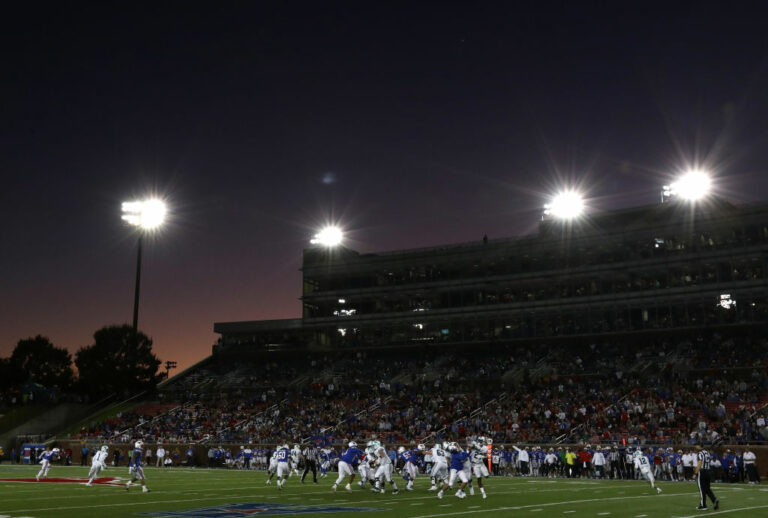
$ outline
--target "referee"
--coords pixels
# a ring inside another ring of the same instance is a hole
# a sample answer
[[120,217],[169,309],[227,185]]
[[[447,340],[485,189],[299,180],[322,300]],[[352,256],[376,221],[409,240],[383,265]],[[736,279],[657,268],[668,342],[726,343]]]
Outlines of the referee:
[[696,510],[707,510],[706,499],[708,496],[713,504],[715,510],[719,509],[719,501],[715,496],[710,487],[711,480],[710,471],[711,456],[707,450],[703,449],[701,445],[696,445],[697,461],[693,474],[697,481],[701,497],[700,504]]
[[313,482],[317,485],[317,463],[319,454],[318,449],[312,444],[308,444],[301,453],[304,458],[305,467],[301,479],[301,483],[304,483],[305,477],[311,469],[313,476]]

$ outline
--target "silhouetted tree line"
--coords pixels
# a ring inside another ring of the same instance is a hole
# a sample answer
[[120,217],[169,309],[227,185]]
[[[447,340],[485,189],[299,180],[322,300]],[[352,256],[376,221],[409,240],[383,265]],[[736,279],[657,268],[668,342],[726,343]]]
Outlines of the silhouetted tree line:
[[57,347],[46,337],[40,335],[20,340],[9,358],[0,358],[0,391],[7,391],[34,384],[47,388],[54,388],[62,392],[73,392],[96,397],[105,397],[114,393],[133,393],[145,390],[152,390],[165,375],[158,372],[161,361],[152,353],[152,340],[141,332],[135,333],[130,325],[115,326],[100,328],[93,334],[93,344],[80,348],[73,357],[66,349]]

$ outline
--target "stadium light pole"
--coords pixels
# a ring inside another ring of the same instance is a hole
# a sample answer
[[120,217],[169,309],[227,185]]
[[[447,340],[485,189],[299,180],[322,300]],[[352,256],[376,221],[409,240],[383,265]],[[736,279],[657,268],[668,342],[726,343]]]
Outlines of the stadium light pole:
[[144,235],[149,232],[156,230],[163,224],[167,210],[164,202],[157,199],[149,199],[141,201],[122,202],[122,214],[121,219],[125,221],[130,225],[138,229],[137,265],[136,270],[133,316],[133,320],[132,325],[134,336],[137,334],[141,271],[143,240]]

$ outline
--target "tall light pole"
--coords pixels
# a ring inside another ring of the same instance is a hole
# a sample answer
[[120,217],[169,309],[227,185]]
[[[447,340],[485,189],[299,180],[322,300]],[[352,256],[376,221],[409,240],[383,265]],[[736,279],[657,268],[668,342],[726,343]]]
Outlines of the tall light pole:
[[122,219],[132,226],[137,227],[139,232],[137,254],[137,261],[133,315],[133,331],[135,336],[138,330],[138,315],[140,288],[141,269],[143,238],[146,233],[158,229],[164,221],[167,209],[163,201],[156,199],[148,199],[148,200],[128,202],[122,203]]

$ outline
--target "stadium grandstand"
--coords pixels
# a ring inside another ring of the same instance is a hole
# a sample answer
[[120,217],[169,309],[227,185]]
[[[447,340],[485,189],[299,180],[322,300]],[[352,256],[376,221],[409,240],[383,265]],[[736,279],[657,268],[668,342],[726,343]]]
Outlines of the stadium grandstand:
[[18,437],[17,443],[56,443],[76,463],[84,445],[92,450],[109,444],[111,463],[124,462],[135,441],[142,440],[150,451],[163,447],[168,465],[240,466],[245,444],[253,447],[253,467],[265,468],[275,444],[314,444],[334,453],[349,441],[375,437],[389,446],[417,447],[479,436],[491,438],[503,472],[523,474],[515,447],[581,451],[652,446],[663,451],[689,451],[694,445],[706,445],[724,459],[750,444],[762,468],[768,464],[768,354],[767,317],[768,205],[736,206],[716,198],[694,205],[681,201],[604,213],[566,222],[545,217],[536,235],[382,253],[362,253],[343,247],[310,246],[303,253],[302,319],[214,323],[214,330],[221,335],[210,356],[160,385],[155,394],[82,407],[93,414],[53,436]]
[[[245,444],[267,447],[284,442],[309,442],[335,449],[351,438],[378,437],[388,445],[411,445],[483,435],[511,451],[511,445],[654,445],[675,449],[700,444],[722,448],[768,442],[768,342],[766,332],[768,205],[737,207],[719,199],[693,206],[680,202],[610,212],[565,224],[556,220],[543,220],[537,235],[367,255],[349,249],[314,246],[304,251],[302,319],[216,323],[213,328],[222,335],[209,357],[159,386],[160,402],[145,403],[107,419],[88,423],[66,438],[76,443],[108,441],[119,447],[141,437],[147,444],[163,443],[183,452],[192,444],[198,464]],[[757,448],[760,464],[768,467],[763,449]]]

